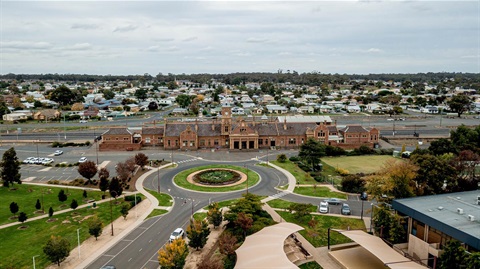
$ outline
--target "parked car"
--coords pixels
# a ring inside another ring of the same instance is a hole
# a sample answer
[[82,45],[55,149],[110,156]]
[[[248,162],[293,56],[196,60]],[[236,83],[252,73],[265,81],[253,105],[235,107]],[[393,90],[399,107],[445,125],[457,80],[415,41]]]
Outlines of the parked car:
[[64,153],[63,152],[62,150],[57,150],[54,152],[54,156],[58,156]]
[[360,195],[360,199],[363,200],[367,200],[368,198],[368,194],[366,192],[362,192]]
[[320,202],[319,208],[319,212],[322,213],[328,213],[328,203],[326,202]]
[[351,212],[350,208],[348,204],[344,203],[343,205],[342,203],[341,214],[346,215],[350,215],[351,213]]
[[105,265],[100,268],[101,269],[115,269],[117,268],[113,265]]
[[182,228],[178,228],[176,229],[175,229],[173,233],[170,235],[169,242],[175,241],[174,240],[179,238],[183,238],[185,234],[183,229]]
[[340,200],[336,198],[330,198],[324,201],[327,202],[329,204],[338,205],[340,204]]
[[87,123],[89,121],[85,120],[80,120],[79,123]]
[[78,162],[81,163],[83,163],[87,161],[87,158],[85,157],[81,157]]
[[33,157],[29,157],[25,159],[22,161],[22,163],[27,164],[28,164],[35,158]]
[[43,165],[50,164],[54,162],[54,159],[52,158],[44,158],[42,162]]

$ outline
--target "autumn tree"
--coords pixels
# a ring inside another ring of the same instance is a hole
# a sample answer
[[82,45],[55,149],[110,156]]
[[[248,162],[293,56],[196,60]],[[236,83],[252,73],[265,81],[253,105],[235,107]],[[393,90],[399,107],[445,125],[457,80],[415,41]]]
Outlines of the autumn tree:
[[98,173],[100,180],[99,187],[101,191],[105,192],[108,188],[108,184],[109,184],[108,180],[109,176],[110,176],[109,171],[106,167],[104,167],[100,169]]
[[130,173],[130,174],[132,177],[136,169],[136,164],[135,157],[132,157],[128,158],[125,162],[126,168]]
[[21,175],[19,172],[20,168],[20,164],[15,150],[12,146],[11,148],[4,152],[2,159],[0,163],[0,177],[3,182],[3,186],[8,187],[12,184],[16,183],[20,184],[22,183],[20,179]]
[[223,217],[222,211],[219,207],[218,203],[214,202],[208,206],[207,218],[209,222],[209,223],[213,225],[215,229],[222,223]]
[[61,262],[65,260],[69,255],[70,251],[70,244],[68,240],[63,238],[60,236],[54,236],[52,235],[51,237],[43,248],[43,251],[51,262],[56,263],[59,267],[61,263]]
[[158,258],[161,268],[170,269],[183,269],[187,255],[188,255],[188,249],[187,245],[184,239],[181,238],[173,240],[172,242],[166,244],[164,248],[160,249],[158,252],[159,255]]
[[14,217],[15,215],[19,210],[19,207],[17,203],[13,202],[10,205],[10,210],[13,215]]
[[83,104],[81,103],[74,103],[71,107],[71,111],[83,111],[85,109]]
[[243,232],[243,236],[246,237],[247,235],[247,231],[252,227],[253,223],[253,219],[250,214],[247,214],[243,212],[240,212],[238,215],[237,219],[235,220],[235,224],[239,226],[242,230]]
[[141,167],[143,171],[145,165],[149,164],[148,163],[148,156],[147,156],[143,153],[137,153],[134,158],[135,162],[135,164]]
[[190,224],[187,228],[186,233],[189,240],[189,241],[188,245],[193,248],[197,250],[204,247],[208,239],[208,235],[210,234],[210,230],[208,226],[208,223],[204,220],[200,221],[191,219]]
[[92,177],[93,178],[96,174],[98,170],[98,169],[96,165],[93,161],[87,161],[83,163],[81,163],[79,164],[78,169],[77,169],[80,175],[81,175],[87,179],[87,185],[90,181]]
[[220,260],[217,256],[213,257],[209,256],[211,257],[205,257],[197,264],[196,268],[199,269],[223,269],[225,268],[221,259]]
[[219,239],[219,249],[220,253],[226,256],[224,260],[224,267],[227,268],[232,268],[235,266],[236,260],[235,250],[238,248],[237,237],[236,237],[229,232],[225,232],[223,233],[222,233]]
[[452,187],[452,191],[460,191],[475,190],[478,186],[479,178],[476,174],[477,167],[480,163],[480,155],[470,150],[462,150],[458,155],[458,156],[449,161],[452,166],[453,166],[457,173],[456,179],[456,183]]
[[117,177],[113,177],[111,181],[110,180],[109,189],[110,195],[115,198],[121,195],[123,191],[123,189],[120,182]]
[[94,216],[88,220],[88,224],[89,234],[95,237],[96,240],[102,233],[103,224],[96,214],[95,216]]

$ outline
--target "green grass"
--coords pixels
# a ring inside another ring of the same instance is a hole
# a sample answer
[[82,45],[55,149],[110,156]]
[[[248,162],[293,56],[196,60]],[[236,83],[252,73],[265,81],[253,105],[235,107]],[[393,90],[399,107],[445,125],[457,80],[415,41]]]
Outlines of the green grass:
[[171,201],[173,200],[171,196],[165,193],[159,193],[155,191],[148,189],[144,189],[148,192],[154,196],[159,202],[159,206],[172,206],[173,202]]
[[300,269],[324,269],[316,262],[315,261],[311,262],[305,263],[299,266]]
[[[266,203],[269,205],[273,208],[280,209],[288,209],[290,205],[296,204],[294,202],[290,202],[285,200],[277,199],[276,199],[268,202]],[[311,205],[309,209],[310,212],[316,212],[317,210],[317,206],[313,205]]]
[[[43,192],[43,199],[45,214],[48,214],[49,207],[52,207],[54,211],[57,211],[70,208],[70,204],[73,199],[77,200],[79,206],[86,203],[90,199],[101,200],[102,193],[101,191],[87,190],[87,199],[83,198],[83,189],[74,189],[63,186],[53,185],[49,187],[23,184],[14,184],[15,191],[10,188],[0,187],[0,224],[4,224],[18,221],[15,219],[8,219],[13,216],[10,210],[10,205],[13,201],[19,205],[19,210],[17,214],[24,211],[29,219],[36,216],[43,215],[42,213],[36,214],[35,211],[39,211],[34,207],[38,198],[42,204],[42,190]],[[62,204],[58,199],[58,192],[62,189],[67,193],[68,199]]]
[[203,220],[207,217],[207,213],[206,212],[203,212],[199,213],[195,213],[194,215],[194,219],[198,221],[202,221]]
[[347,170],[350,174],[363,173],[373,173],[377,171],[382,167],[384,163],[395,158],[389,155],[366,155],[364,156],[354,156],[332,157],[326,157],[322,158],[323,162],[335,168],[341,168]]
[[187,176],[194,172],[206,169],[219,168],[226,168],[240,171],[248,175],[248,186],[253,186],[258,183],[260,177],[256,173],[250,170],[243,167],[238,166],[226,165],[209,165],[205,166],[197,167],[183,171],[177,174],[174,178],[174,182],[179,186],[188,189],[197,191],[210,192],[225,192],[246,189],[246,182],[234,186],[220,187],[216,187],[200,186],[190,183],[186,180]]
[[[51,222],[47,222],[47,218],[25,223],[23,225],[29,227],[23,231],[18,229],[21,225],[17,225],[3,229],[0,231],[0,252],[2,256],[0,260],[0,268],[31,268],[32,264],[32,256],[40,255],[35,258],[37,268],[46,268],[50,263],[43,251],[43,247],[49,238],[53,235],[57,236],[59,235],[69,240],[71,249],[77,246],[77,229],[80,229],[80,240],[83,241],[90,237],[88,231],[87,216],[92,216],[96,214],[104,224],[104,226],[108,226],[110,222],[110,204],[108,203],[98,204],[96,209],[90,208],[78,209],[74,212],[78,215],[75,215],[71,212],[52,216],[58,220]],[[120,217],[121,202],[117,204],[113,203],[113,219]],[[110,231],[109,228],[100,236],[110,236]],[[119,201],[124,199],[116,199]]]
[[169,211],[162,209],[154,209],[147,217],[147,219],[153,217],[165,214],[169,212]]
[[[317,227],[309,234],[306,229],[299,232],[315,247],[327,246],[328,242],[327,236],[328,234],[328,228],[341,229],[346,229],[350,228],[351,230],[360,229],[366,229],[363,221],[359,219],[338,217],[321,215],[314,215],[301,219],[296,218],[295,216],[287,212],[277,211],[280,216],[288,222],[291,222],[299,225],[309,230],[308,222],[313,218],[318,221]],[[335,231],[331,231],[330,245],[334,245],[352,242],[350,239]]]
[[301,169],[294,163],[288,160],[284,163],[281,163],[277,161],[270,162],[290,172],[296,179],[299,184],[314,184],[316,181],[307,173]]
[[317,186],[315,189],[312,185],[312,187],[295,187],[294,192],[295,193],[307,196],[335,198],[347,199],[347,195],[342,193],[331,191],[331,189],[327,187],[325,187]]

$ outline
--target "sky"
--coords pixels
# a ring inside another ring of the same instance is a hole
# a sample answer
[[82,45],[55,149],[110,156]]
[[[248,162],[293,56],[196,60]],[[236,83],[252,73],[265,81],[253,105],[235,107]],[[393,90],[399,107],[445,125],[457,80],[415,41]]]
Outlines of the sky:
[[348,74],[446,72],[467,72],[480,73],[480,1],[277,1],[28,1],[0,1],[0,74],[37,74],[56,73],[112,75],[174,74],[254,72],[315,72]]

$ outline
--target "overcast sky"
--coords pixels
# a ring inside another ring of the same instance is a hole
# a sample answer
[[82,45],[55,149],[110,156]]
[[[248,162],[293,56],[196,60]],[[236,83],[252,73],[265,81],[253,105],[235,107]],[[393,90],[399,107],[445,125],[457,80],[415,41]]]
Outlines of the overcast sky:
[[29,2],[0,0],[1,44],[0,73],[66,73],[126,75],[130,74],[187,73],[276,72],[280,69],[284,71],[360,74],[377,73],[456,72],[480,72],[480,1],[288,1],[284,2],[262,1],[108,1],[101,2],[89,1],[72,2],[68,1],[39,1]]

